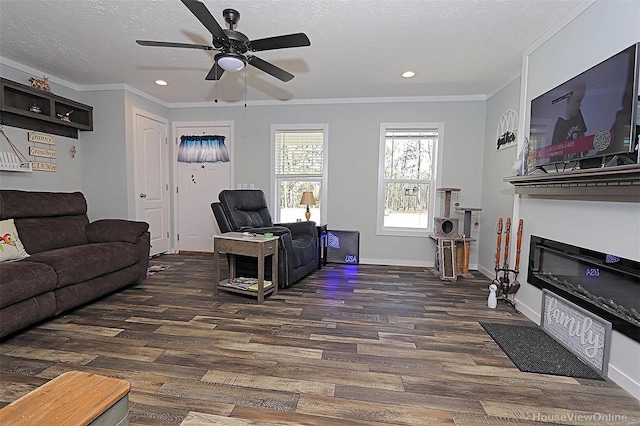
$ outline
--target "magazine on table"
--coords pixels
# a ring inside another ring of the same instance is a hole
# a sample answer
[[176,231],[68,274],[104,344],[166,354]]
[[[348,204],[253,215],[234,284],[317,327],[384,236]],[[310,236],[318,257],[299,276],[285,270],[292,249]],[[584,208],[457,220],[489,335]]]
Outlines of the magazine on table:
[[[237,277],[235,278],[230,278],[229,281],[224,283],[223,286],[245,290],[253,291],[257,292],[259,288],[258,279],[256,278]],[[264,289],[270,288],[273,282],[265,280],[264,283]]]

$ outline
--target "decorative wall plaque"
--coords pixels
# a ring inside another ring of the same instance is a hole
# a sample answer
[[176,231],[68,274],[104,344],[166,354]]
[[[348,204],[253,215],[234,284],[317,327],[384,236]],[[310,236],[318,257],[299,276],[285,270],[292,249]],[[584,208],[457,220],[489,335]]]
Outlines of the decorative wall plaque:
[[543,288],[541,327],[544,331],[604,377],[607,375],[612,324],[607,321]]
[[56,163],[51,163],[34,161],[32,164],[33,170],[37,170],[55,172],[57,171],[57,167]]
[[28,141],[36,143],[41,143],[49,145],[55,145],[55,138],[51,135],[33,132],[28,132]]
[[516,137],[518,122],[518,114],[514,109],[510,109],[504,112],[498,124],[497,131],[497,142],[496,149],[498,150],[517,145]]
[[50,149],[41,148],[33,146],[29,146],[29,155],[33,156],[49,158],[55,159],[57,156],[56,150]]

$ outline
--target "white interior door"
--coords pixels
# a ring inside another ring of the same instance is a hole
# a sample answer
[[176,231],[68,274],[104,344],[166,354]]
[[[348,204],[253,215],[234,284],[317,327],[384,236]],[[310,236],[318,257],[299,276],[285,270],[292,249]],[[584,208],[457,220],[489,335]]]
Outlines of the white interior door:
[[166,120],[135,108],[135,142],[134,140],[136,219],[149,223],[149,229],[151,236],[151,246],[150,255],[155,255],[169,251],[169,217],[168,156],[168,145],[167,141],[168,125]]
[[175,132],[176,154],[181,136],[221,135],[225,137],[225,143],[230,155],[230,162],[208,163],[189,163],[177,162],[178,200],[178,246],[180,251],[213,252],[213,235],[220,234],[210,206],[211,202],[218,201],[218,195],[222,189],[232,189],[233,135],[231,123],[215,123],[176,123]]

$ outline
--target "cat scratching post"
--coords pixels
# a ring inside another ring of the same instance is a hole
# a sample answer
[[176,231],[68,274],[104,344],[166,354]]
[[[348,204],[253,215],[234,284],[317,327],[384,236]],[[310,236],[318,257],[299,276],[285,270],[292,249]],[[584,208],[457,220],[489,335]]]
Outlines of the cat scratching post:
[[444,192],[445,196],[444,205],[444,216],[434,218],[434,231],[430,238],[435,240],[438,246],[436,261],[436,266],[440,274],[440,278],[444,280],[455,281],[458,276],[467,278],[472,276],[469,272],[469,265],[470,243],[476,240],[470,237],[472,212],[477,212],[483,210],[480,208],[470,208],[455,206],[456,212],[464,212],[464,233],[460,235],[458,230],[459,224],[459,219],[451,217],[451,199],[452,193],[460,191],[460,188],[442,187],[444,188],[437,188],[437,192]]

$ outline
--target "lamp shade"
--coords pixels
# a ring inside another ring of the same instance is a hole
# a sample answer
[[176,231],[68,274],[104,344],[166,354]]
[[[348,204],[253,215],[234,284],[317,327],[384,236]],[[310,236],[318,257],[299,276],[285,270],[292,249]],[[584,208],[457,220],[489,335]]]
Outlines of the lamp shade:
[[302,205],[315,205],[315,199],[312,192],[303,192],[303,194],[300,203]]
[[243,60],[239,58],[234,56],[222,55],[217,60],[218,65],[222,68],[227,71],[233,72],[238,71],[244,68],[245,64]]

